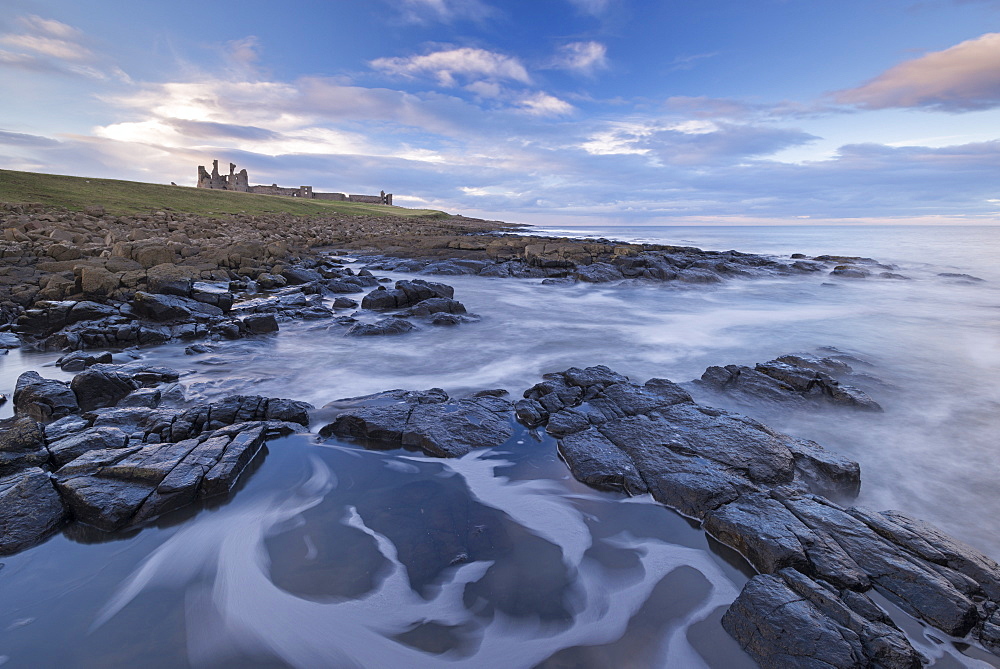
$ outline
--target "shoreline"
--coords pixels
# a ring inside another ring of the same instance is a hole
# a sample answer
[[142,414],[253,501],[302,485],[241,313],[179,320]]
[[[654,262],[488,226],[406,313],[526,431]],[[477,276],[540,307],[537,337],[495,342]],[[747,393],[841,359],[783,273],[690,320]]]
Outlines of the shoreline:
[[[53,447],[60,454],[53,472],[75,505],[71,516],[107,530],[140,525],[199,496],[198,486],[149,492],[147,483],[129,477],[169,451],[163,475],[193,467],[202,456],[223,467],[211,479],[206,495],[232,487],[268,437],[308,426],[308,408],[293,400],[261,397],[173,407],[175,371],[113,364],[82,353],[87,349],[153,345],[171,340],[232,339],[275,332],[285,319],[325,319],[344,326],[345,334],[401,335],[399,323],[458,325],[474,320],[439,277],[455,274],[541,279],[543,283],[652,281],[694,286],[742,278],[827,274],[846,279],[905,279],[871,258],[829,256],[779,258],[666,245],[538,237],[486,229],[496,222],[469,219],[425,224],[391,219],[338,220],[343,230],[292,217],[231,217],[225,221],[244,236],[209,235],[205,219],[163,212],[127,223],[114,216],[102,240],[94,229],[107,216],[96,211],[83,215],[42,210],[5,228],[5,258],[17,258],[21,276],[37,277],[37,289],[2,331],[18,330],[34,347],[77,351],[63,358],[63,368],[80,372],[69,385],[34,375],[18,382],[16,418],[4,422],[5,436],[18,435],[17,483],[43,492]],[[857,464],[758,425],[753,428],[781,443],[755,452],[747,418],[695,404],[681,387],[656,378],[639,387],[607,368],[593,367],[547,375],[515,404],[489,388],[466,399],[415,389],[395,399],[425,413],[423,431],[384,413],[385,397],[348,398],[354,405],[325,427],[330,435],[367,442],[395,435],[380,447],[412,446],[434,457],[453,457],[505,441],[509,419],[552,436],[575,478],[596,488],[651,494],[664,505],[700,522],[707,533],[741,553],[758,572],[725,619],[725,628],[764,664],[796,640],[781,630],[802,627],[825,636],[822,656],[846,653],[870,659],[890,654],[904,666],[918,666],[917,653],[864,593],[873,589],[957,638],[971,632],[986,646],[1000,650],[1000,568],[986,557],[909,517],[843,509],[822,495],[857,493]],[[754,369],[716,368],[709,380],[722,390],[735,388],[754,396],[797,388],[834,397],[844,388],[830,375],[836,364],[774,360]],[[659,453],[632,443],[672,443],[657,430],[687,422],[722,435],[727,449],[710,442],[693,442]],[[121,514],[101,503],[104,469],[124,490],[143,489],[144,498]],[[415,271],[434,279],[400,281],[387,290],[377,271]],[[383,319],[372,325],[336,310],[358,308],[348,294],[366,293],[360,310]],[[333,249],[361,257],[366,268],[356,272],[330,254]],[[51,523],[41,535],[58,528],[67,515],[48,494]],[[278,224],[307,227],[290,235],[295,243],[280,245]],[[485,432],[472,440],[455,419],[465,416]],[[844,555],[829,547],[846,542],[845,534],[865,537]],[[80,244],[66,236],[77,223],[92,234]],[[357,236],[337,244],[324,244],[347,231]],[[916,593],[896,587],[915,580],[921,584]],[[866,399],[846,393],[852,406],[866,406]],[[787,606],[786,618],[775,619],[769,610]],[[63,250],[75,247],[81,257],[67,258]]]

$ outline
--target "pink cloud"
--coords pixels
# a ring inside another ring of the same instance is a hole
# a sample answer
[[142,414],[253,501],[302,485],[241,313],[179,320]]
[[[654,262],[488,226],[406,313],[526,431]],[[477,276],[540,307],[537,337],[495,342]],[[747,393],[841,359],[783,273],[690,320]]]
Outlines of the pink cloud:
[[837,102],[870,109],[927,107],[950,111],[969,111],[1000,106],[1000,33],[987,33],[975,39],[965,41],[942,51],[933,52],[895,66],[860,87],[836,92],[833,97]]

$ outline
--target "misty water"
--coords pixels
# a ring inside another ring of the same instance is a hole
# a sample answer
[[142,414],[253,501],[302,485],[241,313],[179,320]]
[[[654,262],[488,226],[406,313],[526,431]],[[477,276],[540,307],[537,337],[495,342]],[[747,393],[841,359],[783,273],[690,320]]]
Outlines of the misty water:
[[[5,666],[313,666],[640,667],[754,666],[719,626],[719,617],[752,573],[738,555],[704,536],[696,525],[647,499],[594,491],[574,481],[558,458],[552,438],[520,428],[505,446],[446,462],[403,451],[365,451],[356,445],[307,434],[272,441],[232,496],[172,514],[140,531],[111,536],[72,529],[20,554],[1,559],[0,656]],[[300,399],[319,407],[332,400],[396,388],[443,388],[454,396],[489,388],[507,388],[515,398],[548,372],[603,363],[639,383],[656,376],[682,382],[698,378],[708,365],[755,364],[784,354],[841,352],[857,358],[858,383],[885,408],[884,413],[788,410],[775,406],[743,404],[690,387],[699,402],[749,413],[773,428],[812,440],[862,463],[861,505],[907,511],[1000,560],[1000,508],[996,453],[1000,416],[1000,229],[920,227],[624,228],[605,227],[565,233],[782,255],[831,253],[874,257],[910,279],[840,279],[812,274],[691,286],[656,283],[628,285],[543,285],[537,280],[443,277],[480,323],[410,333],[399,338],[344,338],[341,327],[320,322],[284,323],[278,335],[220,344],[211,353],[185,356],[183,344],[137,350],[144,361],[178,368],[192,400],[241,393]],[[975,649],[965,650],[891,610],[934,666],[989,666]],[[13,351],[0,362],[0,392],[10,393],[18,373],[33,368],[52,378],[71,378],[52,365],[57,355]],[[325,424],[319,410],[312,429]]]

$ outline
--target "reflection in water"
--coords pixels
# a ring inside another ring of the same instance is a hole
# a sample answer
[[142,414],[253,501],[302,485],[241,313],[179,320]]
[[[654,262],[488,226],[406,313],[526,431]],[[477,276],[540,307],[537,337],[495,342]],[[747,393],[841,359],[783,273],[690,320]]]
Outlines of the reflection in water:
[[[387,531],[373,529],[360,509],[335,493],[338,479],[325,460],[311,456],[312,475],[288,492],[258,499],[252,506],[235,507],[183,527],[145,560],[105,606],[94,626],[107,625],[142,593],[159,588],[187,589],[185,620],[189,658],[197,666],[212,666],[263,653],[294,666],[442,666],[531,666],[551,657],[550,666],[562,666],[572,656],[574,666],[607,666],[604,652],[584,649],[614,643],[629,629],[641,666],[658,665],[667,655],[681,667],[706,666],[685,635],[687,628],[732,600],[737,588],[704,551],[622,532],[595,540],[579,507],[580,493],[569,494],[547,481],[512,481],[493,472],[511,463],[477,454],[445,462],[407,457],[417,470],[399,468],[387,453],[363,453],[366,462],[376,461],[383,486],[398,490],[399,479],[408,477],[466,491],[464,511],[485,507],[469,516],[486,524],[454,529],[491,537],[481,549],[493,554],[487,561],[462,552],[451,564],[438,567],[432,587],[416,588],[409,567],[421,547],[404,543],[406,555],[388,535],[401,532],[433,533],[434,519],[416,526],[412,507],[388,507],[401,513],[394,521],[376,517]],[[373,543],[382,560],[371,588],[360,595],[305,597],[278,586],[272,578],[275,553],[285,549],[280,537],[292,537],[304,550],[302,562],[315,561],[323,551],[302,538],[326,534],[327,528],[309,517],[313,511],[352,530],[340,536],[345,540]],[[669,589],[674,609],[647,611],[638,624],[629,623],[653,593],[662,598]],[[567,578],[544,581],[532,582],[533,572],[563,571]],[[553,616],[550,598],[567,609],[567,616]],[[535,539],[537,547],[515,535],[518,531]],[[446,506],[453,511],[457,500],[445,496]],[[610,504],[598,495],[585,501]],[[510,572],[490,579],[490,572]]]

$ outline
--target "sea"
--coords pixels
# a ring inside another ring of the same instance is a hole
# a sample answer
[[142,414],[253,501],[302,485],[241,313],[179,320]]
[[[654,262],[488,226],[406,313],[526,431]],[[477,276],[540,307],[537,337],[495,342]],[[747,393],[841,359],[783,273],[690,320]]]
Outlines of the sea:
[[[318,408],[312,433],[274,439],[231,495],[177,511],[142,529],[111,535],[70,528],[36,547],[0,560],[0,665],[79,667],[751,667],[756,665],[721,628],[720,617],[753,573],[741,556],[705,535],[696,524],[646,498],[596,491],[573,480],[547,435],[521,428],[503,447],[442,461],[406,451],[367,451],[352,443],[318,437],[325,413]],[[115,354],[178,369],[191,399],[213,399],[236,393],[301,399],[316,405],[390,389],[442,388],[454,396],[503,387],[516,399],[546,373],[601,363],[641,383],[654,376],[688,383],[713,365],[750,365],[793,353],[849,356],[865,390],[884,408],[884,413],[792,410],[694,393],[699,401],[748,414],[778,430],[812,440],[861,463],[862,487],[857,505],[905,511],[1000,560],[1000,228],[987,226],[535,227],[538,234],[646,242],[774,255],[827,254],[873,258],[904,278],[841,278],[819,273],[682,286],[665,283],[544,285],[541,281],[460,276],[439,277],[481,321],[452,328],[427,328],[395,338],[346,338],[341,327],[319,322],[283,323],[276,335],[219,344],[209,353],[188,356],[180,343]],[[998,659],[920,624],[883,603],[934,667],[999,667]],[[18,374],[33,369],[50,378],[71,378],[53,365],[58,354],[15,350],[0,358],[0,392],[10,395]]]

